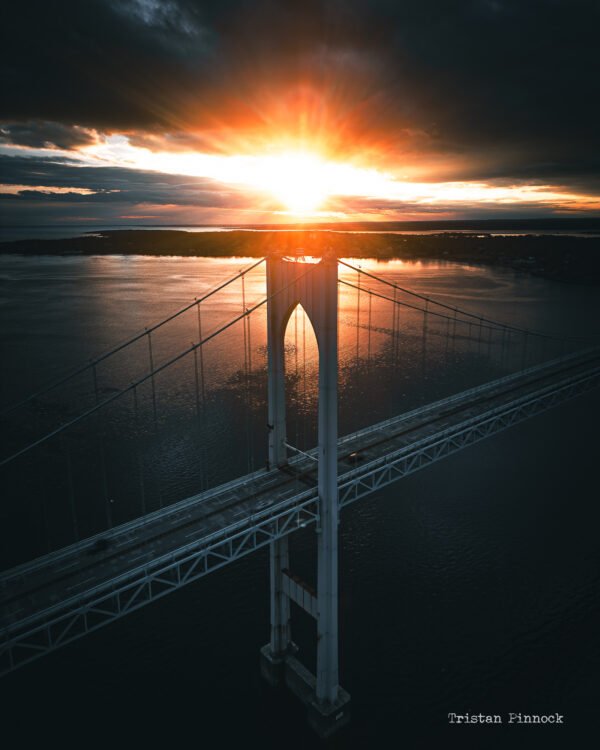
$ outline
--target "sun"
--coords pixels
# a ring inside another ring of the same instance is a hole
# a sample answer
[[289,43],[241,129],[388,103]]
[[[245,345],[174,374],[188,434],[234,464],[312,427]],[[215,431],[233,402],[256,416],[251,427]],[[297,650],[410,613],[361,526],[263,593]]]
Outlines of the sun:
[[253,179],[255,186],[269,193],[276,198],[289,213],[302,216],[312,214],[322,206],[330,191],[327,166],[317,155],[306,152],[287,152],[276,155],[263,157]]

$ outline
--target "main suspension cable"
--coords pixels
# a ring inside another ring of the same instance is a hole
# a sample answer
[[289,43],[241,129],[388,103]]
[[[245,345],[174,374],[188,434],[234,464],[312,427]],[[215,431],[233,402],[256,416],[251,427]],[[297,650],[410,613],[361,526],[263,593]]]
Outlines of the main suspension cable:
[[190,346],[143,376],[131,382],[128,386],[113,394],[76,417],[61,425],[35,441],[6,458],[0,461],[0,468],[4,466],[38,446],[44,443],[51,438],[85,419],[130,392],[190,354],[202,347],[210,341],[248,316],[295,283],[306,276],[312,269],[308,270],[286,285],[246,310],[199,342]]
[[0,416],[10,413],[20,407],[56,388],[90,369],[94,369],[97,365],[141,339],[145,336],[149,336],[158,329],[209,298],[244,276],[264,262],[266,257],[259,260],[237,274],[200,297],[195,299],[157,323],[149,327],[106,352],[98,356],[66,375],[34,392],[23,399],[0,410]]
[[[561,341],[567,340],[576,341],[587,341],[596,337],[591,336],[587,337],[579,336],[563,336],[545,333],[508,324],[488,318],[479,314],[464,310],[455,306],[447,304],[428,296],[419,293],[401,286],[342,260],[338,258],[338,263],[348,268],[404,293],[445,309],[474,319],[481,323],[484,322],[499,329],[511,330],[523,334]],[[413,308],[421,310],[421,312],[426,312],[421,308]],[[433,314],[431,310],[428,310],[428,314]],[[343,283],[349,284],[350,283],[339,280]],[[402,304],[409,306],[406,302]],[[390,299],[385,296],[384,299]]]

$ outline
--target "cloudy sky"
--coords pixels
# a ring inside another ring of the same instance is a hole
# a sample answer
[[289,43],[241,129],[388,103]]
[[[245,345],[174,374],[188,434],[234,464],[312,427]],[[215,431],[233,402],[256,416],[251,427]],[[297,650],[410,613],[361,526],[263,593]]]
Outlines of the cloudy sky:
[[0,36],[0,222],[14,225],[132,223],[167,224],[358,220],[401,220],[497,217],[600,216],[600,55],[598,51],[600,4],[597,0],[301,0],[215,0],[24,0],[3,3]]

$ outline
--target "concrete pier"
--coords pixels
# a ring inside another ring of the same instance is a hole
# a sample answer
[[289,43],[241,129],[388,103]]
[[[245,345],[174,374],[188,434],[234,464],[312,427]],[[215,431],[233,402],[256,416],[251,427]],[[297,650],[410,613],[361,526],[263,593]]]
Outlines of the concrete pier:
[[337,410],[338,346],[337,259],[325,257],[318,262],[304,262],[300,259],[272,257],[267,260],[268,328],[268,392],[269,458],[271,468],[287,464],[285,405],[285,370],[284,347],[285,331],[291,315],[298,304],[302,305],[314,329],[319,353],[318,475],[319,517],[317,525],[317,596],[307,595],[306,600],[293,599],[316,619],[317,655],[316,676],[295,658],[296,649],[291,639],[290,614],[290,588],[285,579],[290,567],[287,538],[270,545],[270,566],[271,636],[269,644],[261,649],[261,673],[270,684],[277,685],[283,681],[307,706],[309,723],[321,737],[326,737],[348,723],[350,696],[339,687],[338,658],[338,530],[339,518],[337,476]]

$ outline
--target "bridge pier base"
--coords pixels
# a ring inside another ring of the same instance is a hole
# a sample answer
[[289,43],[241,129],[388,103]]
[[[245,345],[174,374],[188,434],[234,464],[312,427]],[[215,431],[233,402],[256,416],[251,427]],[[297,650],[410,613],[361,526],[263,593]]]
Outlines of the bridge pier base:
[[292,656],[285,660],[284,676],[286,686],[307,706],[307,719],[309,724],[321,738],[327,738],[348,724],[350,720],[350,695],[340,687],[338,687],[336,699],[332,702],[320,702],[317,697],[315,676]]
[[271,687],[278,687],[284,685],[307,707],[307,722],[320,738],[327,738],[348,724],[350,720],[350,696],[343,688],[338,687],[336,698],[334,702],[322,702],[318,700],[316,690],[316,678],[295,656],[298,650],[296,645],[292,643],[287,654],[276,656],[271,655],[270,643],[260,649],[260,665],[261,675]]
[[271,687],[279,687],[285,683],[285,669],[286,661],[299,650],[295,643],[290,643],[288,653],[274,655],[271,650],[271,645],[267,644],[260,649],[260,669],[261,675]]

